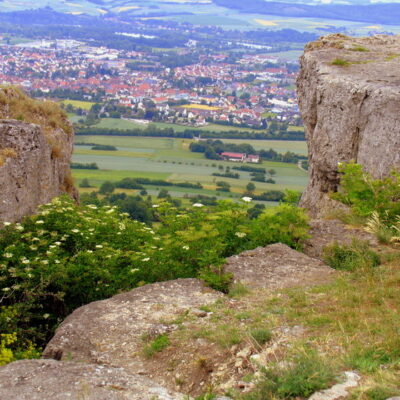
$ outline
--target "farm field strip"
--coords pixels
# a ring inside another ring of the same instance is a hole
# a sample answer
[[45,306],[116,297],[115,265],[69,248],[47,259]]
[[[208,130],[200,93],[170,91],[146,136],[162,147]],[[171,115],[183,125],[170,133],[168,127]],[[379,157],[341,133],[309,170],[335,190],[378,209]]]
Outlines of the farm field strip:
[[[165,187],[171,193],[178,193],[180,197],[186,194],[201,194],[224,197],[222,198],[236,197],[244,192],[247,184],[252,178],[249,172],[233,170],[232,168],[240,165],[231,162],[205,159],[203,154],[190,152],[189,145],[193,140],[186,139],[110,136],[77,136],[76,141],[83,143],[93,143],[116,146],[118,151],[103,151],[91,150],[90,146],[76,146],[72,162],[83,163],[95,163],[99,166],[99,170],[73,169],[73,176],[79,182],[84,178],[89,179],[90,183],[97,186],[107,180],[116,181],[128,177],[145,177],[153,179],[163,179],[172,182],[180,182],[201,183],[205,189]],[[265,161],[257,166],[276,170],[275,178],[276,184],[261,182],[254,182],[257,194],[269,190],[280,190],[289,189],[302,191],[307,183],[308,175],[294,164]],[[305,143],[272,141],[246,141],[261,148],[279,148],[282,152],[282,146],[291,151],[305,149]],[[217,181],[225,181],[231,185],[231,193],[215,192]],[[232,172],[239,173],[240,179],[213,176],[212,173],[224,173],[227,166]],[[244,143],[238,140],[229,142]],[[151,186],[146,184],[146,189]],[[268,147],[265,144],[273,144]]]
[[[255,129],[230,126],[215,124],[210,124],[205,126],[199,127],[194,127],[176,124],[161,122],[151,122],[148,124],[137,122],[133,120],[129,120],[112,118],[101,118],[99,123],[93,126],[97,128],[108,129],[119,129],[123,130],[136,129],[140,129],[144,130],[149,126],[153,126],[160,129],[172,129],[177,132],[182,132],[189,129],[191,130],[211,132],[221,132],[232,131],[247,132],[258,133],[263,131]],[[288,129],[297,130],[302,130],[302,127],[294,127]],[[201,105],[196,105],[199,107]]]

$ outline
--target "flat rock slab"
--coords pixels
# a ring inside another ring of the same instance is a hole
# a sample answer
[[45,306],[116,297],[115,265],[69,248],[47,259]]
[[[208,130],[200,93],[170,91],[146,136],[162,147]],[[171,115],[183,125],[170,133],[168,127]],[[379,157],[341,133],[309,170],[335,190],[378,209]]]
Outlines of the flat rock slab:
[[68,399],[75,400],[79,399],[92,400],[183,400],[183,395],[173,393],[153,382],[147,378],[139,375],[131,375],[121,368],[106,367],[98,365],[69,362],[60,362],[53,360],[25,360],[12,363],[0,368],[0,399],[9,400],[64,400]]
[[310,222],[310,234],[312,237],[305,242],[304,252],[311,257],[313,257],[321,259],[322,257],[324,247],[336,242],[342,245],[350,245],[354,239],[362,240],[368,242],[373,246],[378,245],[377,239],[371,234],[359,228],[354,227],[350,227],[337,220],[319,219],[315,219]]
[[226,272],[232,273],[234,277],[234,282],[240,282],[251,288],[269,288],[274,289],[325,283],[333,276],[334,270],[324,264],[320,261],[292,249],[286,245],[279,243],[244,252],[239,255],[228,258],[225,268]]
[[201,281],[196,279],[179,279],[147,285],[113,297],[109,299],[91,303],[75,310],[59,327],[43,353],[44,358],[53,358],[61,360],[69,360],[123,367],[130,373],[142,372],[143,364],[141,353],[144,346],[143,336],[155,337],[173,329],[173,325],[164,322],[173,320],[183,313],[198,309],[198,307],[215,302],[222,294],[205,287]]

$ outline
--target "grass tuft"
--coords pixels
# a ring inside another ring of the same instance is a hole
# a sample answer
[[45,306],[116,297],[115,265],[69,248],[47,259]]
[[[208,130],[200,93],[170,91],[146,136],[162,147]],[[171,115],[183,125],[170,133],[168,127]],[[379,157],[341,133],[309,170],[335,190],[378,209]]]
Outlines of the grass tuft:
[[270,330],[266,328],[258,328],[250,331],[250,336],[253,341],[260,347],[261,347],[272,339],[272,334]]
[[379,265],[380,261],[378,254],[371,250],[368,243],[360,240],[353,239],[352,244],[350,245],[339,245],[337,242],[325,247],[323,251],[323,258],[326,263],[333,268],[336,269],[349,271],[364,270],[370,269]]
[[350,64],[351,63],[343,59],[337,58],[335,59],[331,62],[331,65],[338,66],[349,66]]
[[314,392],[328,388],[334,382],[335,376],[332,368],[328,362],[322,358],[313,349],[303,349],[293,356],[286,363],[275,365],[265,369],[256,389],[253,393],[244,396],[243,400],[286,399],[300,397],[307,397],[313,394]]
[[160,335],[158,336],[144,347],[143,351],[143,355],[147,358],[151,358],[152,357],[157,353],[162,351],[171,344],[168,336],[165,333],[164,335]]

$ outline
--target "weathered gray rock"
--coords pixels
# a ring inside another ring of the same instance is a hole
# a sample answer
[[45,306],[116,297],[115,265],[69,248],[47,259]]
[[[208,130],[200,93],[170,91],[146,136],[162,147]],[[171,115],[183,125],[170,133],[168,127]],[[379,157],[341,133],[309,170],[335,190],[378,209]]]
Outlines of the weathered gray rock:
[[377,238],[373,235],[360,228],[348,226],[338,220],[320,219],[315,219],[310,221],[311,228],[310,231],[311,238],[305,240],[304,253],[311,257],[315,258],[322,259],[324,247],[336,242],[342,245],[350,245],[354,239],[365,241],[369,243],[372,247],[378,245]]
[[263,247],[256,248],[228,258],[225,266],[225,270],[233,274],[235,282],[240,282],[251,288],[283,288],[295,286],[306,286],[326,282],[332,277],[335,271],[318,260],[296,251],[283,244],[279,243]]
[[[305,126],[310,158],[310,180],[301,202],[314,215],[323,215],[335,205],[329,198],[328,193],[337,190],[339,181],[338,163],[353,160],[363,165],[364,169],[377,178],[387,175],[394,168],[400,168],[400,71],[399,67],[400,36],[385,36],[381,35],[367,38],[350,38],[343,35],[329,35],[306,46],[305,52],[301,59],[301,69],[297,82],[299,105]],[[333,60],[343,60],[348,63],[344,66],[332,65]]]
[[12,363],[0,368],[0,399],[15,400],[65,400],[69,399],[102,400],[180,400],[184,398],[182,395],[170,392],[147,378],[139,375],[131,375],[121,368],[115,368],[98,365],[69,362],[60,362],[53,360],[25,360]]
[[44,358],[51,358],[103,364],[125,368],[129,373],[136,373],[143,370],[143,358],[141,353],[144,346],[143,336],[155,337],[177,327],[167,322],[175,320],[182,314],[198,308],[203,305],[215,302],[222,294],[205,287],[202,282],[196,279],[179,279],[172,281],[162,282],[144,286],[106,300],[91,303],[75,310],[60,326],[44,351]]
[[4,164],[0,166],[0,221],[7,221],[12,222],[20,220],[23,216],[33,214],[39,205],[46,203],[63,192],[67,192],[76,195],[70,180],[70,170],[69,165],[73,147],[73,134],[69,134],[60,129],[53,132],[51,136],[51,144],[41,128],[37,125],[27,123],[15,120],[0,120],[0,149],[12,149],[14,156],[6,158]]
[[344,374],[345,378],[344,382],[337,384],[333,386],[329,389],[324,390],[314,393],[308,400],[336,400],[346,398],[349,396],[349,390],[357,387],[361,378],[358,374],[352,371],[346,371]]

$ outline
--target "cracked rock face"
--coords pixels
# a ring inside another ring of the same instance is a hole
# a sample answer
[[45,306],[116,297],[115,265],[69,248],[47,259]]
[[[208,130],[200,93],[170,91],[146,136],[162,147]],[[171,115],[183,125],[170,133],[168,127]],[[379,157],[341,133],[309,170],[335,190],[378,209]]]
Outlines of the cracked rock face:
[[384,177],[394,168],[400,169],[400,36],[386,36],[382,35],[366,38],[350,38],[343,35],[329,35],[307,45],[301,60],[301,69],[297,82],[299,105],[304,122],[310,157],[310,181],[302,199],[302,205],[309,209],[314,216],[326,214],[335,205],[329,198],[328,192],[337,190],[339,181],[338,163],[353,161],[363,165],[364,169],[376,178]]
[[[71,192],[76,195],[68,179],[70,172],[69,164],[73,148],[73,135],[69,135],[62,130],[55,131],[51,138],[52,144],[49,144],[40,126],[15,120],[0,120],[0,149],[11,149],[14,153],[13,157],[8,157],[0,168],[0,221],[14,222],[19,220],[24,216],[33,214],[39,205],[47,203],[53,198],[64,192]],[[59,151],[54,151],[55,147]]]

